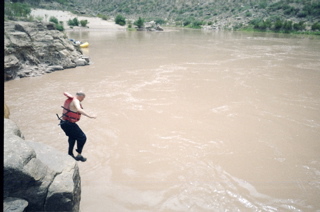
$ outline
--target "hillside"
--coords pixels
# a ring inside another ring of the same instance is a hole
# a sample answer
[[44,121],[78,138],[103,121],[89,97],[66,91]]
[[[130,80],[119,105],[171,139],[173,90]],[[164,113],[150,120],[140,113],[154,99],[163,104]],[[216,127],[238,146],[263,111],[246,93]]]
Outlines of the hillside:
[[58,9],[71,11],[92,16],[104,16],[110,18],[120,14],[128,19],[137,20],[140,16],[147,21],[152,20],[158,20],[161,24],[166,23],[178,26],[187,26],[214,25],[222,28],[235,29],[245,27],[250,24],[260,29],[271,27],[271,23],[278,21],[291,23],[291,28],[296,23],[304,24],[304,29],[311,29],[312,25],[320,23],[320,0],[160,0],[133,0],[129,1],[125,0],[34,0],[26,0],[23,2],[29,2],[31,5],[48,9]]

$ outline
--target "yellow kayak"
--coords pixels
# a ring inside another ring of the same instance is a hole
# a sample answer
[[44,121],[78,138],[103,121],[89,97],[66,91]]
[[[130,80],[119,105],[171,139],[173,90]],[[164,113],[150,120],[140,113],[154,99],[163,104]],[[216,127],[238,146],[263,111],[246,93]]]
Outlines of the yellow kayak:
[[87,48],[89,45],[89,43],[87,42],[80,44],[80,47],[83,48]]

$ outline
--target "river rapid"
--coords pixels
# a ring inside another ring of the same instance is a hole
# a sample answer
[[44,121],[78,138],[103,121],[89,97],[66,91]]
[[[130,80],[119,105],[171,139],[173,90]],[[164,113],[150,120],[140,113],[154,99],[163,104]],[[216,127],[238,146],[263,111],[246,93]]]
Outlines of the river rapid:
[[177,211],[320,211],[320,37],[275,34],[232,32],[210,32],[198,30],[167,29],[163,32],[91,31],[67,31],[68,37],[91,43],[89,47],[82,52],[91,59],[91,65],[59,71],[38,77],[19,79],[5,82],[5,102],[10,107],[11,119],[17,123],[26,139],[45,143],[67,154],[67,138],[58,125],[56,113],[61,114],[65,91],[72,93],[82,90],[87,94],[82,104],[86,112],[98,115],[96,120],[83,116],[79,123],[88,138],[82,154],[89,159],[84,163],[78,162],[82,181],[81,212]]

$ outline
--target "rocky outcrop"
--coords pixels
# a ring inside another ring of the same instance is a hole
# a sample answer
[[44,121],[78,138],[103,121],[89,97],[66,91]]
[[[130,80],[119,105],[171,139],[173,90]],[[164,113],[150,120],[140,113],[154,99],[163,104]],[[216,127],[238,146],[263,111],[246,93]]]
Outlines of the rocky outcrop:
[[72,68],[89,64],[89,58],[83,56],[80,48],[73,45],[63,33],[55,29],[54,23],[34,22],[23,22],[5,21],[5,31],[4,54],[5,52],[4,65],[4,70],[5,80],[15,79],[17,77],[21,77],[38,76],[47,73],[68,68]]
[[154,21],[152,21],[144,23],[144,26],[140,28],[137,28],[138,31],[163,31],[163,28],[158,24]]
[[4,162],[3,183],[4,207],[5,211],[50,211],[79,212],[81,189],[81,183],[79,171],[76,161],[66,154],[64,154],[47,145],[36,142],[24,140],[20,130],[14,122],[8,119],[4,119]]

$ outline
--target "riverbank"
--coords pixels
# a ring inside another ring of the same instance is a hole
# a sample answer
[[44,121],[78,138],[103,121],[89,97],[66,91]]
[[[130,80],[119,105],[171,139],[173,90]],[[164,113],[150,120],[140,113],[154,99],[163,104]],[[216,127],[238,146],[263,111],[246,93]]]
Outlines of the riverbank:
[[[72,13],[68,11],[55,10],[37,9],[32,9],[31,14],[34,18],[39,19],[45,21],[49,21],[50,17],[55,17],[59,20],[57,21],[62,21],[64,26],[65,30],[84,30],[82,31],[89,30],[126,30],[126,27],[115,24],[114,21],[110,20],[111,21],[100,19],[102,18],[94,17],[90,17],[77,15]],[[87,20],[88,22],[87,27],[77,27],[69,28],[71,27],[67,25],[68,20],[73,19],[76,18],[80,21],[81,20]]]

